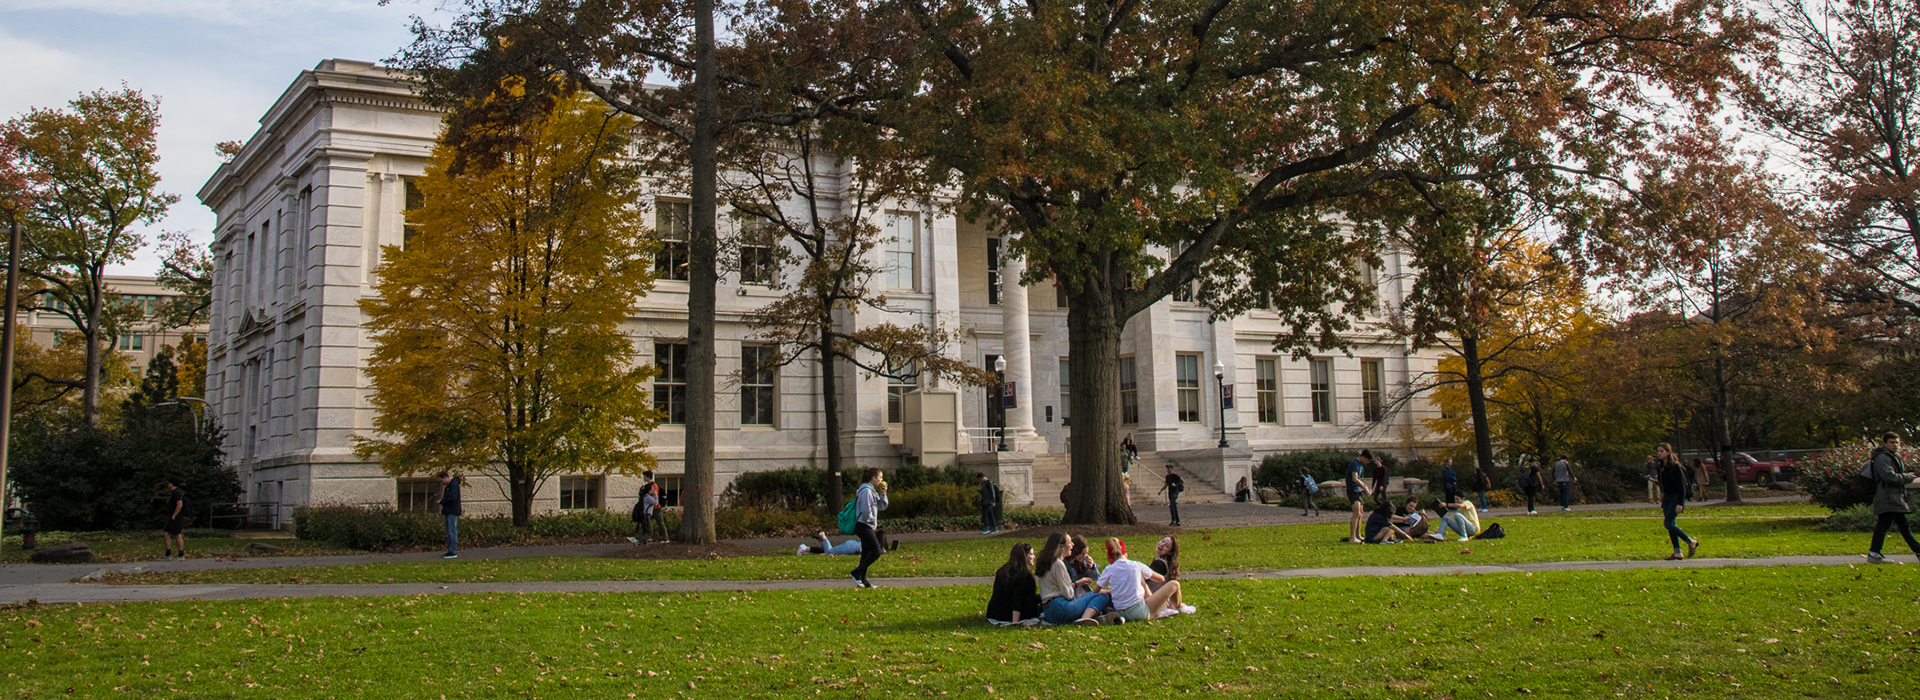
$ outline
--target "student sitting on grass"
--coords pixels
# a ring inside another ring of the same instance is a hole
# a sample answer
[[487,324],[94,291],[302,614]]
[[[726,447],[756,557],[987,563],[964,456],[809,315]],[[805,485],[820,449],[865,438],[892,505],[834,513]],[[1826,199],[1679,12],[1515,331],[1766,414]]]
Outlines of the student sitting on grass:
[[1449,530],[1458,531],[1460,536],[1458,541],[1467,541],[1480,532],[1480,525],[1477,510],[1472,501],[1463,499],[1456,493],[1449,497],[1447,501],[1437,505],[1436,509],[1441,513],[1439,532],[1427,535],[1433,539],[1441,542],[1446,539]]
[[[1181,606],[1181,582],[1167,580],[1147,566],[1126,558],[1124,542],[1115,537],[1105,541],[1109,564],[1101,575],[1099,584],[1111,592],[1114,612],[1107,617],[1108,621],[1114,624],[1130,621],[1138,622],[1153,619],[1153,611],[1165,609],[1168,605]],[[1157,590],[1148,592],[1147,583],[1166,582]]]
[[1383,497],[1377,500],[1377,505],[1367,518],[1365,526],[1364,542],[1376,544],[1392,544],[1410,539],[1404,531],[1394,524],[1396,513],[1394,506]]
[[[859,539],[851,538],[837,545],[831,543],[825,531],[816,532],[815,538],[821,543],[817,545],[800,544],[796,551],[796,555],[816,554],[837,555],[853,555],[862,553],[862,545]],[[879,541],[886,542],[886,531],[884,529],[875,531]]]
[[[1168,535],[1156,544],[1156,557],[1148,566],[1166,580],[1158,583],[1149,581],[1147,585],[1150,591],[1157,591],[1167,585],[1177,582],[1180,570],[1179,559],[1179,548],[1177,538]],[[1176,614],[1192,614],[1197,611],[1193,606],[1187,605],[1175,595],[1167,608],[1159,612],[1155,617],[1164,617]]]
[[1069,568],[1070,577],[1077,582],[1084,581],[1086,583],[1076,583],[1073,595],[1075,599],[1092,592],[1096,592],[1094,582],[1099,577],[1100,569],[1089,553],[1089,544],[1083,536],[1076,534],[1071,536],[1071,553],[1065,561]]
[[1040,621],[1041,601],[1036,591],[1037,582],[1032,572],[1034,554],[1031,545],[1023,542],[1013,546],[1008,561],[996,572],[986,613],[989,623],[1001,626],[1016,624],[1032,625]]
[[1419,507],[1418,499],[1410,497],[1402,506],[1398,513],[1392,520],[1409,538],[1420,538],[1426,535],[1430,527],[1428,520]]
[[1090,584],[1092,580],[1072,578],[1071,568],[1065,561],[1071,554],[1071,541],[1063,531],[1051,534],[1037,557],[1035,574],[1039,581],[1039,593],[1043,606],[1042,617],[1048,624],[1061,625],[1069,623],[1090,626],[1100,624],[1095,618],[1110,602],[1109,595],[1101,593],[1090,593],[1074,598],[1075,586],[1084,583]]

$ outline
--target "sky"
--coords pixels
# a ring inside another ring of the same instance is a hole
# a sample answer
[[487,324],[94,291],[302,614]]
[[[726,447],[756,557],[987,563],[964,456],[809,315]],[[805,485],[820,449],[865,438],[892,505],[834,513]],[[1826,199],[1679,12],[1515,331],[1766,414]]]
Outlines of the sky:
[[214,143],[249,139],[259,127],[259,119],[300,72],[333,57],[383,62],[410,41],[410,15],[433,16],[441,0],[392,0],[384,7],[376,0],[0,0],[0,65],[8,66],[0,86],[0,119],[9,119],[35,108],[58,108],[82,93],[125,85],[160,98],[162,120],[157,137],[162,190],[182,197],[162,222],[143,230],[149,246],[131,263],[110,270],[110,274],[151,275],[159,268],[158,233],[184,230],[202,244],[210,242],[216,217],[194,197],[220,164]]

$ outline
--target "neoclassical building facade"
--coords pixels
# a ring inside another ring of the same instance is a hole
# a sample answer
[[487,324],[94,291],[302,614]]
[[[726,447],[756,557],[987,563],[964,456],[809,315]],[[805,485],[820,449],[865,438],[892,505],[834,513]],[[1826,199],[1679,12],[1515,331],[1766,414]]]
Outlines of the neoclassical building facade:
[[[227,453],[254,501],[292,506],[332,503],[394,503],[403,508],[425,507],[434,486],[428,479],[390,478],[376,462],[355,456],[353,437],[373,430],[369,383],[362,367],[371,349],[358,302],[371,294],[383,246],[405,245],[405,210],[419,203],[411,182],[423,174],[443,115],[416,100],[406,80],[370,63],[335,59],[302,72],[261,120],[261,129],[201,188],[198,198],[216,213],[214,300],[209,331],[208,409],[228,431]],[[923,444],[916,394],[950,393],[958,425],[944,424],[963,463],[1003,462],[995,432],[1005,426],[1010,452],[1027,456],[1025,497],[1054,504],[1072,434],[1066,400],[1073,388],[1064,309],[1051,285],[1019,286],[1020,261],[1002,256],[1003,239],[991,227],[903,201],[877,215],[891,242],[877,252],[892,321],[936,324],[959,333],[953,352],[990,370],[1002,359],[1017,396],[1009,409],[987,390],[896,381],[843,369],[841,392],[849,453],[859,466],[896,466]],[[1147,454],[1199,455],[1219,444],[1223,425],[1233,467],[1197,475],[1220,490],[1264,453],[1327,447],[1389,449],[1404,454],[1434,447],[1421,424],[1434,410],[1421,399],[1385,415],[1394,397],[1439,359],[1380,333],[1356,332],[1351,351],[1297,359],[1271,347],[1282,326],[1277,314],[1258,311],[1213,321],[1204,306],[1176,296],[1129,321],[1121,349],[1122,426]],[[763,349],[744,319],[781,294],[777,278],[751,265],[732,265],[719,284],[718,488],[743,471],[825,464],[818,367],[806,357],[775,372],[740,372]],[[683,396],[687,284],[666,273],[626,325],[638,359],[666,367],[655,384],[656,403],[671,414],[675,395]],[[631,507],[637,484],[630,478],[583,473],[549,481],[535,510]],[[671,487],[681,469],[682,427],[668,422],[647,436]],[[663,191],[644,213],[667,238],[685,216],[685,198]],[[1376,276],[1383,300],[1403,297],[1405,259],[1390,254]],[[466,491],[478,511],[506,509],[503,496],[483,484]],[[1219,410],[1223,383],[1235,398],[1231,410]],[[857,322],[875,322],[881,314],[861,313]]]

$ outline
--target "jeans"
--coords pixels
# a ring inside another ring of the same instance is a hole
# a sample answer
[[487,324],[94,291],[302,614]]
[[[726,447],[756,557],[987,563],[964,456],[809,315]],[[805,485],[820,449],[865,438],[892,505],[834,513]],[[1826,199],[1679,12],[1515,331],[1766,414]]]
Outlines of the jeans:
[[1483,511],[1489,510],[1488,502],[1486,494],[1487,492],[1483,490],[1478,491],[1480,509]]
[[1177,498],[1180,492],[1170,490],[1168,494],[1171,522],[1172,525],[1180,525],[1180,517],[1177,502]]
[[864,551],[864,546],[859,539],[848,539],[837,545],[831,544],[830,540],[822,540],[827,546],[818,553],[832,555],[848,555],[858,553]]
[[[1691,537],[1678,527],[1676,523],[1679,508],[1682,504],[1683,495],[1677,493],[1663,497],[1662,506],[1664,521],[1664,525],[1669,534],[1674,553],[1680,553],[1683,543],[1689,543],[1693,541]],[[1920,547],[1915,550],[1920,552]]]
[[1447,537],[1449,529],[1457,531],[1464,537],[1470,538],[1478,534],[1478,530],[1473,525],[1462,513],[1452,512],[1442,517],[1440,535],[1443,540]]
[[1047,623],[1057,625],[1068,624],[1080,618],[1086,609],[1091,608],[1097,610],[1107,608],[1110,603],[1110,595],[1102,593],[1090,593],[1070,601],[1063,596],[1052,598],[1043,609],[1042,617]]
[[657,530],[657,536],[662,542],[670,539],[668,530],[664,520],[663,508],[655,507],[652,513],[643,515],[643,522],[650,538],[654,536]]
[[1913,535],[1905,513],[1883,513],[1878,516],[1878,520],[1872,538],[1870,552],[1880,553],[1886,535],[1891,527],[1897,526],[1899,532],[1905,540],[1909,547],[1916,555],[1920,555],[1920,544]]
[[445,529],[447,537],[447,553],[457,553],[458,531],[458,522],[459,515],[452,514],[444,515]]
[[851,573],[853,578],[860,581],[866,581],[869,566],[880,557],[884,549],[873,527],[866,523],[862,522],[855,525],[855,533],[861,544],[860,560],[858,565]]
[[1530,513],[1535,512],[1535,501],[1537,490],[1530,487],[1524,491],[1526,509]]
[[997,531],[999,527],[996,508],[991,505],[983,505],[980,512],[983,531]]
[[1557,484],[1559,492],[1559,499],[1562,509],[1570,507],[1571,489],[1571,482],[1560,482]]

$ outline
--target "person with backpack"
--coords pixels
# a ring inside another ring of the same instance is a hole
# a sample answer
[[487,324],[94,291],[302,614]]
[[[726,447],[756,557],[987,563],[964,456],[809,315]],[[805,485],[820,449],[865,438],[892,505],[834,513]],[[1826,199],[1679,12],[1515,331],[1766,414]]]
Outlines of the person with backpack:
[[1492,481],[1484,468],[1476,467],[1476,475],[1474,481],[1475,490],[1479,497],[1479,506],[1481,511],[1491,511],[1488,504],[1487,493],[1492,488]]
[[981,534],[991,534],[999,532],[998,512],[997,508],[1000,497],[1000,492],[992,482],[982,472],[975,472],[980,484]]
[[880,469],[868,468],[864,471],[853,501],[853,534],[860,539],[861,549],[859,565],[849,573],[853,581],[861,588],[877,588],[868,580],[867,575],[871,564],[878,559],[884,550],[876,531],[878,512],[888,507],[887,486]]
[[1881,446],[1875,449],[1865,471],[1869,472],[1873,491],[1873,510],[1877,517],[1869,552],[1865,557],[1872,563],[1889,563],[1888,559],[1880,552],[1889,529],[1896,526],[1912,552],[1920,559],[1920,545],[1911,532],[1907,518],[1912,509],[1905,499],[1906,486],[1916,480],[1916,474],[1906,472],[1899,453],[1901,438],[1893,432],[1884,433]]
[[1165,476],[1163,487],[1159,492],[1167,493],[1172,526],[1180,526],[1181,522],[1176,498],[1184,491],[1184,481],[1182,477],[1172,471],[1172,465],[1170,464]]
[[1320,512],[1315,499],[1320,489],[1309,469],[1303,466],[1300,470],[1300,477],[1303,487],[1303,517],[1307,517],[1309,508],[1315,517],[1319,516]]
[[[1691,537],[1676,525],[1677,515],[1683,512],[1688,491],[1685,470],[1669,444],[1663,443],[1657,447],[1656,454],[1659,461],[1658,482],[1661,493],[1661,501],[1665,527],[1669,535],[1673,550],[1667,560],[1679,560],[1693,557],[1701,542]],[[1684,557],[1681,552],[1681,542],[1687,543]]]
[[1535,507],[1535,501],[1538,493],[1544,489],[1544,481],[1541,474],[1540,466],[1537,460],[1532,460],[1527,463],[1527,467],[1520,479],[1520,487],[1526,502],[1527,514],[1537,514]]
[[[188,502],[184,492],[173,479],[169,479],[164,483],[168,490],[167,517],[163,529],[163,560],[171,559],[180,560],[185,559],[185,550],[183,530],[188,513]],[[178,544],[178,555],[174,554],[173,547]]]
[[636,523],[635,536],[626,538],[634,544],[642,544],[639,538],[644,536],[647,543],[654,541],[656,528],[658,532],[658,540],[663,543],[670,542],[662,511],[664,503],[663,490],[656,480],[653,471],[643,471],[643,482],[633,518]]

